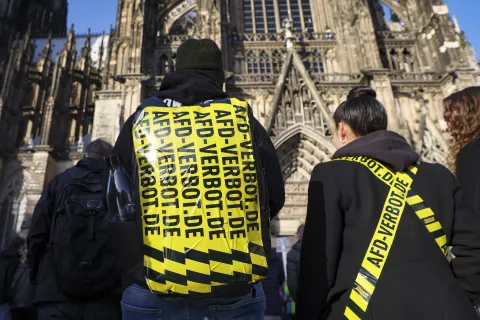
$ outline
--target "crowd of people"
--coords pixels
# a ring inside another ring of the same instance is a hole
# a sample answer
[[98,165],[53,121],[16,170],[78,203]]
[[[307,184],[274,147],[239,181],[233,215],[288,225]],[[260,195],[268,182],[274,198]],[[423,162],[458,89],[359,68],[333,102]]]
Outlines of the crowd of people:
[[83,319],[199,319],[270,319],[326,319],[437,320],[478,319],[480,300],[480,87],[473,87],[454,94],[445,100],[446,131],[452,136],[450,170],[441,165],[424,162],[403,136],[388,130],[388,117],[374,90],[368,87],[355,87],[334,114],[336,152],[330,162],[317,164],[310,180],[306,222],[297,229],[297,241],[288,253],[285,265],[271,238],[270,222],[284,207],[285,192],[281,167],[269,134],[255,118],[247,102],[228,95],[222,90],[225,80],[221,51],[214,41],[189,39],[178,48],[175,71],[164,77],[159,92],[144,101],[124,125],[114,147],[101,139],[90,143],[76,166],[58,175],[49,183],[35,208],[27,240],[16,237],[0,256],[0,319],[78,320]]

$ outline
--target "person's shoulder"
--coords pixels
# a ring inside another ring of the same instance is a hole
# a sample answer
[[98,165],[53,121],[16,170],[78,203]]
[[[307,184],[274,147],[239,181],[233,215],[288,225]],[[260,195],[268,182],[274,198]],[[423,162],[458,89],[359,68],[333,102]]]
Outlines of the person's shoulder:
[[480,157],[480,139],[476,139],[468,144],[459,151],[458,157],[459,159],[466,158],[476,157]]
[[323,177],[328,176],[333,177],[335,171],[341,170],[346,166],[350,165],[350,163],[345,161],[337,160],[330,160],[332,161],[318,163],[313,169],[312,174],[312,179],[322,178]]
[[441,164],[435,163],[421,162],[419,168],[419,172],[421,172],[428,177],[429,181],[435,180],[445,182],[455,183],[455,179],[456,179],[454,175],[448,168]]

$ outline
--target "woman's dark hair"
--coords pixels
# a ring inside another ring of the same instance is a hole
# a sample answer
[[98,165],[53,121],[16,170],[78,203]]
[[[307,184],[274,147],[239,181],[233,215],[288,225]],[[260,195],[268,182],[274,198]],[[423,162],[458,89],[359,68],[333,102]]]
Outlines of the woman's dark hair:
[[349,93],[346,101],[341,104],[337,109],[334,115],[334,121],[337,128],[341,122],[343,122],[348,125],[357,136],[364,136],[371,133],[382,130],[386,130],[388,125],[388,117],[384,106],[376,98],[376,91],[369,87],[363,86],[353,88]]
[[444,117],[449,126],[449,130],[453,138],[450,147],[450,159],[449,161],[452,169],[456,169],[456,164],[459,152],[468,144],[480,138],[480,87],[471,87],[459,92],[453,94],[444,100]]

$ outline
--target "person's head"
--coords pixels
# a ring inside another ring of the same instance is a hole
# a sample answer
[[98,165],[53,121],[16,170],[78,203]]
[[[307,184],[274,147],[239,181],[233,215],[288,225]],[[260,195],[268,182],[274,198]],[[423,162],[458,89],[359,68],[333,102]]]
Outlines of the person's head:
[[222,52],[214,41],[210,39],[189,39],[184,41],[177,50],[176,57],[176,62],[175,69],[179,71],[184,70],[199,70],[211,74],[216,80],[221,87],[225,82],[225,77]]
[[91,158],[105,158],[111,156],[111,155],[113,151],[113,146],[105,141],[100,139],[99,139],[92,142],[87,145],[84,151],[84,157]]
[[17,235],[18,236],[14,236],[10,241],[7,249],[10,251],[15,251],[20,253],[21,249],[25,246],[26,243],[24,239],[21,237]]
[[374,132],[387,129],[388,123],[387,113],[383,105],[376,98],[376,93],[371,87],[355,87],[350,91],[346,101],[339,106],[335,112],[334,118],[336,129],[334,137],[334,146],[338,149],[359,138]]
[[476,139],[480,138],[480,87],[471,87],[453,94],[444,100],[444,117],[447,124],[447,130],[451,135],[453,139],[450,150],[451,162],[452,166],[455,167],[459,151],[468,144]]
[[306,225],[302,224],[298,227],[297,231],[296,236],[298,240],[302,240],[305,226]]

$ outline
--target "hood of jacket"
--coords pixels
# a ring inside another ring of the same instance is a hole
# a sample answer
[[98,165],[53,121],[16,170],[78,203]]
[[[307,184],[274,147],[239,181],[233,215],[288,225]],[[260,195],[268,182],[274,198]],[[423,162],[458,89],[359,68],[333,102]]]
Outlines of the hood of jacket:
[[398,171],[404,171],[411,165],[418,161],[420,157],[402,136],[392,131],[378,131],[360,138],[352,142],[340,149],[334,154],[333,159],[349,156],[363,156],[371,158],[381,162]]
[[154,95],[157,97],[163,99],[171,99],[178,102],[186,106],[191,106],[207,100],[214,100],[228,98],[229,96],[223,91],[221,86],[210,73],[199,70],[188,70],[176,71],[167,75],[163,80],[159,91]]
[[77,163],[76,167],[77,167],[94,171],[106,169],[106,164],[104,159],[102,158],[83,158]]

